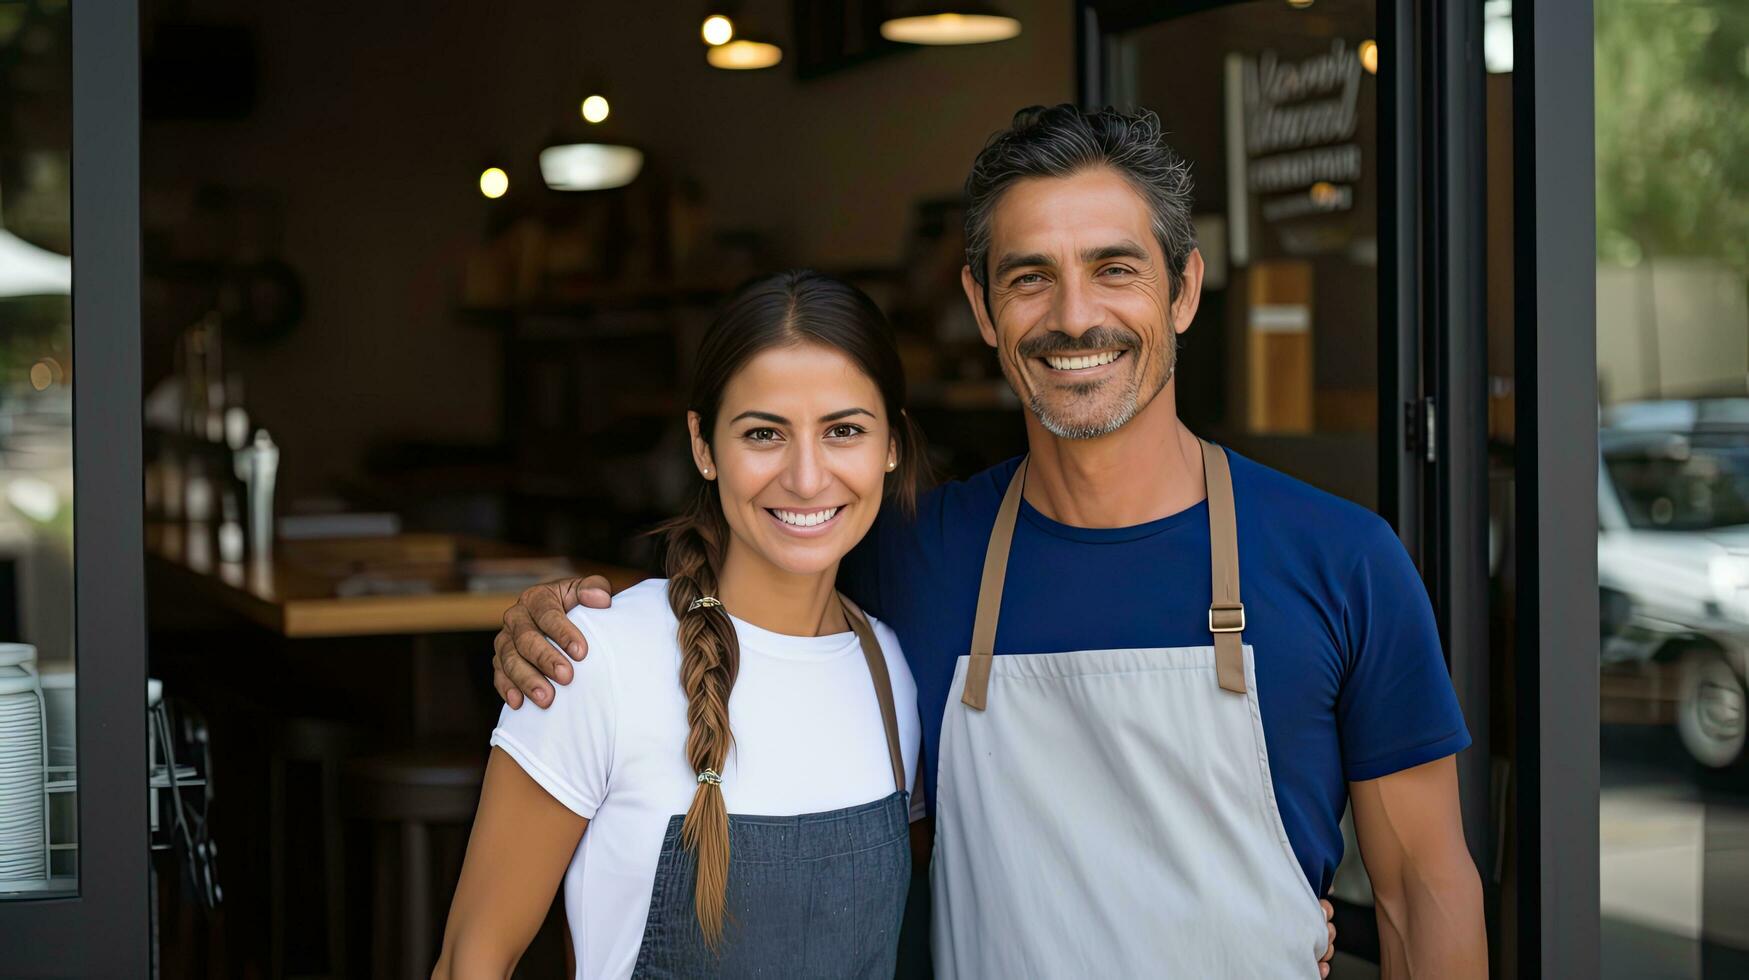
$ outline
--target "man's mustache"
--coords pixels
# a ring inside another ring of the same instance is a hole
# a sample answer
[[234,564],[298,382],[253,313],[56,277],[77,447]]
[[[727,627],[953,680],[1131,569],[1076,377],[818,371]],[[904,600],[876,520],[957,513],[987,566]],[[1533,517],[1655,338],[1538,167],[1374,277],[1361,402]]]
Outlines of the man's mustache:
[[1133,332],[1125,329],[1106,327],[1094,327],[1077,336],[1055,331],[1024,340],[1017,347],[1017,354],[1022,357],[1031,358],[1096,351],[1137,349],[1141,346],[1141,338]]

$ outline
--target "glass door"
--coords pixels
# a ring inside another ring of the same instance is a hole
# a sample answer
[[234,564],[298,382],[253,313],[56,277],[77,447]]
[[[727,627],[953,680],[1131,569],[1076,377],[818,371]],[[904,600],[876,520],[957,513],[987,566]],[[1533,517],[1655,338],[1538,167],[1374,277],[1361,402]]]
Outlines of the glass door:
[[[1494,776],[1487,593],[1486,332],[1482,299],[1482,85],[1480,3],[1439,5],[1409,0],[1250,0],[1148,4],[1116,1],[1080,4],[1083,102],[1154,108],[1192,165],[1198,188],[1196,229],[1208,269],[1202,308],[1184,346],[1200,369],[1180,374],[1180,412],[1187,424],[1274,468],[1375,510],[1392,523],[1426,580],[1474,745],[1458,757],[1470,846],[1493,898],[1503,790]],[[1371,893],[1349,826],[1347,857],[1330,891],[1338,906],[1339,948],[1362,960],[1377,960],[1377,935]]]
[[151,973],[140,450],[138,147],[139,118],[137,9],[134,0],[5,0],[0,3],[0,951],[0,973],[21,976],[147,976]]
[[1697,0],[1669,8],[1628,0],[1595,0],[1596,210],[1596,364],[1599,394],[1597,564],[1601,625],[1599,887],[1603,977],[1719,978],[1749,976],[1749,382],[1749,9],[1731,0]]

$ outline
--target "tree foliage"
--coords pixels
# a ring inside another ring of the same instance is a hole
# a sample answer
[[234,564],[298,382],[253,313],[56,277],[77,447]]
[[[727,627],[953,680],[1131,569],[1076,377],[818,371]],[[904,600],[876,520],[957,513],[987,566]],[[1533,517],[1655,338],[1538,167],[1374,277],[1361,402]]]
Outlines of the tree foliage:
[[1596,122],[1598,258],[1629,265],[1650,256],[1708,256],[1749,271],[1749,4],[1741,0],[1596,0]]

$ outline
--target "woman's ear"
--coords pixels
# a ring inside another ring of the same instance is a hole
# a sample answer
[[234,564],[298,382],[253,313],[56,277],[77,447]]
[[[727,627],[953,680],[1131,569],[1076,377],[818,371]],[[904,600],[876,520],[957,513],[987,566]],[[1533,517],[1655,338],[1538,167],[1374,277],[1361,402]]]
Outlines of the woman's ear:
[[895,471],[898,465],[899,457],[899,452],[896,438],[890,438],[886,469],[889,473]]
[[701,431],[701,416],[695,411],[688,411],[687,416],[690,444],[695,465],[703,477],[708,480],[715,479],[717,474],[713,460],[710,445]]

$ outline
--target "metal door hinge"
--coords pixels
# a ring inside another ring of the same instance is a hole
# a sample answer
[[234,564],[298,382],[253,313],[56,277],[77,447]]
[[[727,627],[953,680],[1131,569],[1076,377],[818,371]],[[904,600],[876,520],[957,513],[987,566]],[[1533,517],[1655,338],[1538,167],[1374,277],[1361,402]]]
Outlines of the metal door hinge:
[[1437,462],[1437,425],[1436,406],[1434,401],[1431,397],[1423,399],[1423,414],[1425,422],[1424,449],[1424,458],[1427,463]]
[[1429,397],[1404,402],[1403,411],[1404,450],[1412,455],[1419,455],[1426,462],[1431,463],[1437,461],[1437,424],[1436,407],[1433,399]]

